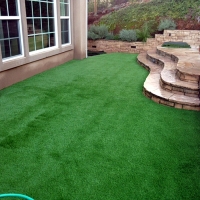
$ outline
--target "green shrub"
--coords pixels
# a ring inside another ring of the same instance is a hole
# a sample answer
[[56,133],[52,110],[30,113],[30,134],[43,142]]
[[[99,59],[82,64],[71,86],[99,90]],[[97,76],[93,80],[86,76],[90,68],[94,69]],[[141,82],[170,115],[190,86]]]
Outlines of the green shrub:
[[162,45],[162,47],[166,47],[179,48],[191,48],[191,46],[185,42],[176,42],[171,41],[167,42],[164,42]]
[[121,40],[131,42],[132,41],[136,41],[137,39],[136,31],[134,30],[126,30],[124,29],[120,31],[119,36]]
[[95,32],[93,33],[97,34],[97,27],[99,26],[91,25],[89,28],[90,33],[91,32]]
[[116,40],[120,40],[120,38],[118,34],[116,36],[115,34],[113,39]]
[[100,38],[98,35],[93,32],[89,31],[88,32],[88,39],[96,40]]
[[162,19],[160,22],[158,27],[158,31],[168,30],[172,30],[176,29],[176,25],[174,21],[170,19]]
[[108,30],[107,26],[103,25],[99,25],[101,26],[97,26],[97,33],[101,39],[107,38],[106,37],[108,34]]
[[141,41],[146,42],[147,38],[150,38],[151,36],[152,31],[153,33],[152,24],[150,22],[146,22],[141,28],[142,29],[137,29],[136,32],[138,40]]
[[109,33],[107,34],[105,39],[110,40],[114,40],[115,35],[114,37],[113,33]]
[[105,39],[108,34],[108,28],[104,25],[97,26],[93,25],[89,28],[88,33],[88,39],[94,39],[92,40],[101,39]]

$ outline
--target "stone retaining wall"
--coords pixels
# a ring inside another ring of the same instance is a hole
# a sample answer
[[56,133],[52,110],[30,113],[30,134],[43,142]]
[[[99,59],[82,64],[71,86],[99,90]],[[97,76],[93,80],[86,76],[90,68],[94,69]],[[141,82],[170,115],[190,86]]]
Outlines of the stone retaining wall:
[[155,38],[149,38],[148,37],[147,42],[127,42],[111,40],[98,40],[94,41],[92,40],[88,40],[88,50],[93,51],[103,51],[108,53],[115,52],[136,53],[146,52],[148,50],[152,49],[152,48],[162,44],[163,42],[168,41],[181,41],[186,42],[192,46],[193,47],[198,48],[200,44],[200,31],[198,30],[165,30],[163,34],[157,34],[156,33]]
[[156,40],[162,43],[162,42],[167,41],[181,41],[186,42],[192,46],[198,47],[200,44],[200,30],[165,30],[163,35],[156,34],[155,37]]

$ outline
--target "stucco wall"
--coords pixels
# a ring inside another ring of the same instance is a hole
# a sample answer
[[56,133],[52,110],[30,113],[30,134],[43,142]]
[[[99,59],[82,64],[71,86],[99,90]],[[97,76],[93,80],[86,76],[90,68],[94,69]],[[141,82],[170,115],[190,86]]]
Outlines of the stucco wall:
[[168,41],[181,41],[186,42],[192,46],[192,47],[197,48],[200,44],[200,31],[198,30],[166,30],[165,29],[164,34],[157,34],[156,33],[155,38],[149,38],[148,37],[147,42],[126,42],[110,40],[98,40],[94,41],[92,40],[88,40],[88,50],[93,51],[103,51],[108,53],[115,52],[116,52],[139,53],[144,52],[152,48],[162,44],[163,42]]
[[2,89],[11,85],[18,82],[28,78],[32,76],[47,70],[64,63],[68,61],[73,59],[74,55],[73,51],[69,51],[60,54],[43,59],[33,62],[14,68],[4,71],[0,73],[0,89]]
[[86,31],[87,23],[87,0],[70,0],[73,1],[74,8],[73,11],[73,30],[74,55],[74,59],[82,59],[86,57],[87,53],[87,29]]

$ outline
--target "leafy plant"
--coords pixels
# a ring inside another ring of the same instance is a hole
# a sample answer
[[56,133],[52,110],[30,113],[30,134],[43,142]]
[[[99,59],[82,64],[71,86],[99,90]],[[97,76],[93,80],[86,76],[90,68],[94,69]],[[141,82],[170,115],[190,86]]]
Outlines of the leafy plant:
[[162,45],[162,47],[166,47],[179,48],[191,48],[191,47],[188,43],[184,42],[176,42],[170,41],[168,42],[164,42]]
[[130,41],[128,42],[134,41],[138,40],[137,39],[136,31],[134,30],[126,30],[124,29],[120,31],[119,36],[121,39],[121,40],[126,41]]
[[141,29],[137,29],[136,31],[138,40],[144,42],[146,42],[147,38],[150,38],[151,37],[151,33],[153,32],[152,26],[154,25],[150,22],[145,22],[143,26],[142,25]]
[[109,33],[107,34],[105,39],[109,40],[113,40],[114,38],[114,37],[113,33]]
[[109,32],[108,33],[108,29],[107,26],[103,25],[97,26],[93,25],[89,28],[88,33],[88,39],[96,40],[97,39],[105,39]]
[[98,35],[93,32],[89,31],[88,32],[88,39],[96,40],[100,38]]
[[101,39],[106,38],[106,37],[108,34],[108,30],[107,26],[103,25],[99,25],[101,26],[97,26],[97,33]]
[[120,38],[118,34],[114,35],[114,38],[112,39],[116,40],[120,40]]
[[158,27],[158,31],[168,30],[172,30],[176,29],[176,25],[174,21],[170,19],[162,19],[160,22],[159,26]]

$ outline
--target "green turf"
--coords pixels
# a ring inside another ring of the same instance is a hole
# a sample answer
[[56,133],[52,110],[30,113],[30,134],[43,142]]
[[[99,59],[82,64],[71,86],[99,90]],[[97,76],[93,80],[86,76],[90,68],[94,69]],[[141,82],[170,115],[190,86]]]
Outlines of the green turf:
[[78,61],[72,61],[38,75],[0,91],[0,174],[0,193],[14,192],[26,194],[37,200],[141,200],[165,200],[200,199],[200,112],[175,109],[154,103],[142,94],[142,86],[148,72],[136,63],[136,55],[116,53],[101,55]]

